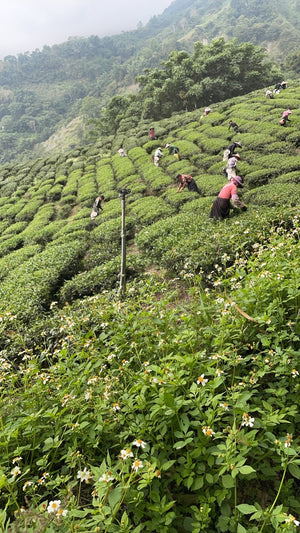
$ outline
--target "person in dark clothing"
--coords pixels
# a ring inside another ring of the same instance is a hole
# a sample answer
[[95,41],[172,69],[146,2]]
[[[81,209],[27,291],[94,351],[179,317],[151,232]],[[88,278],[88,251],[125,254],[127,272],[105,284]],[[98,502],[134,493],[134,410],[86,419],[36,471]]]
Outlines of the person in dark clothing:
[[224,152],[223,157],[223,161],[227,161],[234,156],[239,158],[239,154],[237,154],[236,155],[235,150],[237,147],[242,148],[242,143],[240,142],[232,142]]
[[167,147],[169,154],[170,155],[174,155],[178,161],[179,159],[180,161],[179,151],[178,147],[175,146],[168,143],[165,146],[166,149]]
[[231,120],[230,119],[228,130],[230,130],[230,128],[234,128],[233,129],[236,134],[237,132],[238,134],[239,128],[236,122],[235,122]]
[[176,178],[179,182],[179,184],[178,188],[176,192],[181,192],[187,185],[188,190],[192,192],[196,192],[200,195],[200,192],[196,183],[193,177],[189,175],[180,174],[176,174]]
[[[241,208],[242,211],[246,211],[247,208],[240,200],[237,193],[237,187],[243,187],[242,183],[242,179],[240,176],[236,176],[231,178],[230,182],[223,187],[220,192],[213,204],[209,216],[210,218],[214,218],[218,220],[223,220],[229,217],[230,213],[230,209],[233,209],[235,205],[235,207]],[[234,205],[231,204],[231,198]]]
[[279,82],[277,83],[276,84],[274,90],[275,91],[280,91],[281,87],[281,83]]
[[238,148],[242,148],[242,143],[240,142],[232,142],[228,147],[229,153],[229,157],[227,158],[233,157],[235,153],[235,149]]
[[90,216],[91,216],[91,220],[95,220],[95,219],[99,214],[99,210],[103,211],[102,204],[103,199],[104,201],[104,195],[99,195],[95,200],[93,205],[93,209]]

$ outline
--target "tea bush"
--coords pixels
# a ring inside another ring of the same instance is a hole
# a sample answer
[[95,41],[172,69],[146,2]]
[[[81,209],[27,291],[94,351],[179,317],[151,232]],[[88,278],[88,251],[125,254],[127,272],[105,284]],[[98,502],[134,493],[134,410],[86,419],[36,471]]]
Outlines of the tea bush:
[[23,264],[27,259],[37,254],[41,251],[41,246],[36,244],[31,245],[27,245],[6,255],[5,257],[0,258],[0,279],[2,280],[12,271],[16,268]]
[[13,315],[16,314],[22,319],[30,323],[39,313],[49,305],[61,280],[66,279],[76,272],[79,267],[79,261],[83,256],[85,251],[80,240],[77,244],[73,239],[72,246],[67,245],[69,244],[52,246],[24,262],[21,266],[14,269],[5,279],[0,288],[0,294],[1,298],[0,309],[1,313],[8,312]]
[[249,192],[245,192],[244,197],[245,203],[250,202],[251,204],[264,205],[267,207],[272,206],[286,207],[290,207],[297,206],[299,202],[300,188],[300,183],[285,183],[284,188],[281,183],[272,182],[264,187],[263,188],[259,187]]
[[130,214],[136,221],[136,226],[142,226],[146,225],[151,224],[157,220],[162,218],[167,217],[174,213],[174,209],[169,205],[165,202],[163,198],[157,198],[148,196],[140,199],[130,205]]

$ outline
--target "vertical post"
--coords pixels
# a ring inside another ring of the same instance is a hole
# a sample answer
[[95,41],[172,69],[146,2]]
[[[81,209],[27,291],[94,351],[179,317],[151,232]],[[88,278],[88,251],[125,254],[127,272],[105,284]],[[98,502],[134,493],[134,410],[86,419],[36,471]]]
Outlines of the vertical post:
[[122,213],[121,224],[121,262],[120,281],[119,292],[122,297],[125,294],[126,288],[126,238],[125,215],[125,196],[130,193],[130,189],[122,189],[119,193],[121,200]]

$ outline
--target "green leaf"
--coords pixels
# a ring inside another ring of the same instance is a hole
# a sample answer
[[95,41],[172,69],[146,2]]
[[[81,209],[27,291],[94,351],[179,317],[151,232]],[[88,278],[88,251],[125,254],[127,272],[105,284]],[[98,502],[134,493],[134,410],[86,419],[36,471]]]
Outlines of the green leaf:
[[208,473],[206,475],[206,479],[209,484],[213,484],[214,480],[214,478],[212,474]]
[[238,533],[247,533],[247,531],[242,525],[238,523],[237,532]]
[[250,474],[251,473],[256,472],[252,467],[248,465],[245,465],[241,467],[240,466],[239,470],[241,474],[246,475]]
[[4,473],[1,472],[0,475],[0,489],[1,489],[6,485],[7,479]]
[[184,447],[188,444],[194,440],[192,439],[194,438],[190,437],[188,438],[183,441],[179,441],[175,443],[173,447],[176,449],[180,449]]
[[161,469],[162,470],[164,471],[169,469],[175,462],[175,460],[169,460],[162,464]]
[[115,506],[120,500],[122,493],[122,487],[120,486],[121,487],[117,487],[110,492],[108,498],[111,508],[114,508]]
[[235,486],[235,482],[231,475],[227,474],[223,476],[222,477],[222,484],[224,488],[233,488]]
[[192,486],[192,490],[195,491],[196,491],[203,487],[204,482],[204,478],[203,477],[199,477],[195,479]]
[[300,469],[298,465],[294,463],[290,463],[288,466],[288,469],[291,475],[297,479],[300,479]]
[[241,504],[237,506],[237,509],[243,514],[250,514],[256,512],[257,510],[255,506],[247,504]]

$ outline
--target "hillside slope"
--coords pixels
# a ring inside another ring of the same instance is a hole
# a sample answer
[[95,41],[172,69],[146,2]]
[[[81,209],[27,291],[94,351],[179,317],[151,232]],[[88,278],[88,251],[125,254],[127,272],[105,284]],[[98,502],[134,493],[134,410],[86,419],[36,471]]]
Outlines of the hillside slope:
[[[267,48],[271,58],[278,60],[284,66],[285,58],[292,52],[298,52],[299,32],[299,0],[286,0],[260,3],[256,0],[250,0],[246,3],[238,0],[224,0],[216,2],[193,0],[176,0],[159,17],[153,17],[145,27],[118,35],[101,39],[96,36],[86,38],[71,38],[64,43],[16,56],[7,56],[0,64],[0,162],[4,163],[16,158],[25,160],[32,155],[33,148],[48,139],[52,134],[82,113],[86,113],[87,118],[98,116],[111,98],[117,94],[131,91],[136,77],[145,69],[159,67],[162,60],[166,60],[172,50],[186,50],[192,53],[195,40],[208,44],[213,38],[222,36],[229,40],[235,37],[241,42],[249,41]],[[298,74],[296,59],[296,71],[291,70],[284,75],[294,76]]]
[[[210,114],[202,119],[199,112],[185,113],[154,124],[159,139],[149,142],[149,122],[129,132],[59,156],[0,167],[0,329],[1,333],[0,386],[2,404],[0,434],[1,527],[3,531],[39,533],[102,532],[222,533],[295,532],[300,514],[299,403],[299,277],[300,273],[299,218],[299,153],[300,91],[298,83],[268,101],[261,90],[214,105]],[[235,210],[227,221],[209,220],[210,205],[224,183],[222,152],[233,138],[242,142],[239,170],[244,179],[243,199],[249,211]],[[126,197],[127,291],[123,298],[119,294],[121,207],[119,191],[125,187],[131,190]],[[200,196],[186,190],[177,195],[176,173],[192,173],[200,190]],[[173,141],[180,149],[181,161],[166,153],[156,168],[151,157],[156,147]],[[98,193],[105,194],[104,210],[94,223],[89,219],[93,202]],[[286,128],[278,124],[283,110],[289,107],[293,112]],[[239,123],[240,134],[228,129],[229,118]],[[120,157],[117,151],[122,143],[128,157]]]
[[[243,143],[239,172],[245,180],[243,199],[249,206],[249,213],[238,218],[242,228],[256,217],[257,212],[272,213],[285,207],[296,207],[299,199],[298,180],[299,156],[299,87],[291,87],[271,100],[266,99],[263,92],[256,92],[215,105],[208,117],[200,118],[199,112],[177,115],[155,124],[158,140],[149,142],[148,137],[149,124],[145,124],[123,136],[112,137],[70,153],[15,166],[7,165],[2,167],[0,173],[0,216],[2,233],[0,245],[0,254],[4,261],[10,261],[10,254],[20,256],[20,272],[3,275],[0,310],[5,311],[8,304],[13,313],[22,301],[34,310],[39,298],[31,303],[27,293],[28,283],[37,269],[35,262],[52,255],[63,260],[58,266],[57,277],[53,281],[46,270],[42,286],[46,296],[39,304],[46,308],[52,299],[67,299],[89,295],[104,287],[114,288],[119,268],[120,216],[120,200],[117,192],[124,186],[132,190],[127,199],[128,238],[138,244],[139,254],[128,255],[136,274],[140,271],[139,261],[152,261],[178,275],[188,261],[193,271],[209,271],[223,246],[229,247],[225,234],[231,230],[224,225],[224,243],[207,243],[206,253],[199,256],[199,238],[202,243],[212,223],[208,218],[209,206],[224,183],[222,153],[234,135],[228,129],[229,118],[233,118],[238,122],[241,131],[233,137]],[[200,199],[188,192],[176,194],[175,176],[178,172],[193,174],[201,193]],[[154,167],[151,156],[159,145],[164,146],[166,142],[177,143],[182,159],[177,161],[165,151],[160,167]],[[93,200],[101,191],[105,196],[105,211],[93,226],[89,217]],[[67,242],[78,250],[70,259],[72,266],[67,275],[62,256],[58,251]],[[189,239],[179,231],[176,242],[164,238],[170,227],[188,224]],[[27,247],[38,246],[39,253],[28,262],[25,270],[22,265],[22,253],[27,254]],[[282,111],[289,107],[292,111],[292,119],[285,128],[278,124]],[[122,144],[129,156],[121,159],[117,151]],[[21,289],[22,269],[26,273],[24,280],[24,297]],[[16,281],[18,292],[13,288]],[[17,296],[12,299],[11,292]]]

